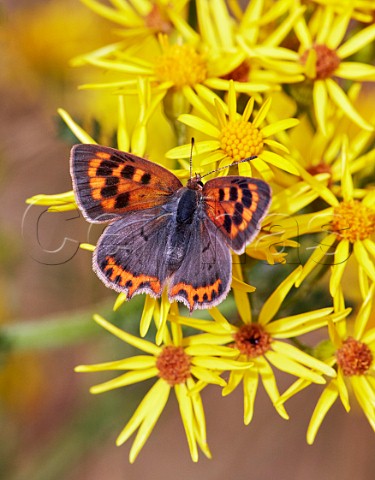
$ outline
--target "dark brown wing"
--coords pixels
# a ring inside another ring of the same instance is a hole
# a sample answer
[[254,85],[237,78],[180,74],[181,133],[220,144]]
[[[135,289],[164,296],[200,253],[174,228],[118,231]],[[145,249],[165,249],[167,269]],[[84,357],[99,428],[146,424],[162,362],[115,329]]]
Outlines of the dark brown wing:
[[175,191],[183,186],[178,178],[166,169],[143,158],[108,147],[97,145],[80,144],[73,147],[71,153],[71,173],[75,195],[78,203],[86,219],[95,223],[100,223],[116,218],[125,212],[145,209],[164,204]]

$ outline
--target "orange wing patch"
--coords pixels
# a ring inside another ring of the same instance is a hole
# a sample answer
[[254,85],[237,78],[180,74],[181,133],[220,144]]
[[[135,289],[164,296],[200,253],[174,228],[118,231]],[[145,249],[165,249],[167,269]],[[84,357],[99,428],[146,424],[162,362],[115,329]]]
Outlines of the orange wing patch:
[[169,293],[171,297],[182,297],[186,299],[189,305],[190,311],[193,311],[194,307],[198,304],[208,303],[213,302],[216,298],[220,296],[222,292],[222,283],[221,279],[217,279],[215,283],[207,286],[198,287],[194,287],[191,285],[182,282],[178,283],[171,288]]
[[259,204],[258,186],[254,184],[250,183],[243,179],[241,183],[235,183],[229,186],[213,189],[209,188],[206,194],[205,199],[207,207],[207,213],[211,219],[223,232],[227,236],[233,239],[240,233],[247,229]]
[[132,273],[125,270],[119,265],[118,265],[113,257],[107,256],[106,259],[107,264],[102,269],[103,273],[110,282],[119,287],[117,290],[126,291],[127,295],[127,299],[129,299],[136,293],[138,289],[145,289],[149,290],[149,293],[159,296],[161,295],[161,284],[157,277],[146,275],[133,275]]

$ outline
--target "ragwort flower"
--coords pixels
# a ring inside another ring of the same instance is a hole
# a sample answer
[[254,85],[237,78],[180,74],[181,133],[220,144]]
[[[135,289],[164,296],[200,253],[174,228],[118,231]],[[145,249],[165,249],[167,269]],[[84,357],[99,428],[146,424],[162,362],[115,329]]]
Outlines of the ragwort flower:
[[[335,401],[339,398],[346,411],[350,412],[350,391],[354,394],[371,427],[375,432],[375,328],[368,329],[367,326],[371,316],[375,284],[372,284],[368,291],[365,299],[355,317],[353,324],[342,322],[335,325],[329,322],[329,331],[331,343],[330,347],[324,346],[324,351],[327,356],[325,360],[326,364],[337,369],[337,377],[330,380],[324,389],[316,405],[307,430],[307,443],[312,444],[325,417]],[[283,403],[288,399],[311,384],[309,380],[299,379],[280,397],[279,404]],[[337,295],[342,297],[341,290]]]
[[329,99],[355,123],[365,130],[373,130],[373,126],[366,121],[353,106],[345,92],[339,84],[337,79],[360,81],[373,81],[375,77],[375,67],[366,63],[347,61],[345,60],[375,40],[375,25],[371,25],[354,34],[344,41],[351,17],[351,7],[339,14],[335,13],[332,7],[327,7],[319,11],[319,18],[313,16],[308,25],[303,17],[299,17],[296,22],[294,28],[300,44],[298,60],[307,79],[313,82],[313,98],[314,108],[317,124],[324,134],[327,130],[327,115],[329,104]]
[[134,336],[120,329],[96,314],[94,320],[104,328],[128,344],[143,351],[145,354],[114,361],[93,365],[82,365],[75,368],[76,372],[88,372],[114,370],[127,372],[115,378],[91,388],[91,393],[100,393],[133,384],[156,377],[158,379],[150,389],[118,437],[116,442],[118,446],[127,441],[132,434],[138,431],[130,451],[129,460],[133,463],[150,435],[168,400],[171,390],[175,392],[192,459],[198,461],[198,446],[209,459],[211,456],[206,439],[205,415],[199,391],[208,384],[225,385],[225,381],[219,376],[221,371],[246,368],[251,362],[244,364],[233,359],[235,353],[232,348],[212,345],[206,335],[198,335],[191,337],[191,341],[183,338],[180,326],[176,324],[171,325],[172,336],[168,329],[164,330],[165,336],[163,345],[158,346],[151,342]]
[[[272,366],[280,370],[315,383],[326,383],[322,375],[335,376],[334,369],[290,344],[279,340],[292,338],[317,329],[327,325],[328,321],[335,322],[341,320],[349,313],[350,308],[333,314],[333,308],[325,308],[279,319],[274,319],[283,301],[302,271],[298,266],[275,290],[263,305],[256,321],[252,320],[249,306],[236,304],[243,323],[240,327],[229,323],[216,307],[208,310],[215,322],[170,315],[170,320],[207,332],[211,342],[221,345],[230,345],[237,354],[237,361],[246,363],[251,361],[255,364],[250,367],[230,372],[228,383],[223,390],[223,395],[229,395],[242,381],[244,394],[244,423],[249,424],[253,418],[254,405],[258,384],[260,378],[267,393],[280,416],[287,419],[289,415],[278,401],[280,396]],[[186,339],[192,344],[195,339]]]
[[[327,236],[317,246],[305,264],[301,275],[296,282],[297,288],[304,279],[319,265],[332,265],[332,273],[330,279],[330,290],[332,297],[335,297],[346,267],[347,261],[353,252],[358,265],[359,280],[362,291],[368,280],[375,281],[375,213],[374,204],[375,196],[374,192],[361,191],[362,199],[355,198],[357,193],[354,188],[347,157],[348,146],[346,138],[342,146],[341,156],[342,176],[340,200],[332,194],[328,197],[323,197],[331,206],[319,212],[298,215],[285,220],[278,218],[278,227],[284,229],[281,239],[293,238],[312,233],[329,232]],[[315,183],[312,187],[320,189]]]
[[[280,131],[293,127],[298,124],[298,120],[292,118],[281,120],[275,123],[264,126],[262,125],[266,118],[271,104],[271,98],[265,101],[250,123],[249,119],[253,113],[254,99],[250,98],[241,116],[237,111],[236,89],[232,80],[230,82],[227,106],[223,106],[219,100],[215,99],[215,110],[216,118],[210,121],[196,115],[186,114],[180,115],[179,120],[186,125],[213,138],[212,140],[197,141],[194,145],[194,149],[198,156],[196,160],[200,167],[215,166],[219,161],[219,167],[226,166],[252,156],[257,156],[252,161],[252,166],[247,162],[238,165],[239,174],[251,176],[252,167],[262,176],[267,180],[274,178],[274,173],[269,165],[277,167],[293,174],[298,174],[298,170],[288,161],[279,154],[269,149],[274,149],[285,153],[285,147],[270,137]],[[186,158],[190,156],[191,146],[187,144],[173,149],[166,153],[167,158]],[[199,157],[204,154],[204,158]],[[225,113],[227,108],[228,114]]]

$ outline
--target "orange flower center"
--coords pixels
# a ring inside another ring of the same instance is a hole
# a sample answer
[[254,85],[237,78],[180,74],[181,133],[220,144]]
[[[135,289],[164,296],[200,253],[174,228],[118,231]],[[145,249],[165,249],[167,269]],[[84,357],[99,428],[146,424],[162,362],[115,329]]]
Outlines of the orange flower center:
[[163,13],[158,6],[159,5],[154,4],[151,10],[145,18],[145,25],[151,29],[153,29],[157,32],[168,34],[172,32],[173,26],[167,17]]
[[306,64],[309,55],[311,50],[314,50],[316,54],[315,71],[315,75],[314,79],[319,80],[328,78],[332,76],[334,72],[338,67],[340,63],[340,59],[335,51],[323,44],[317,44],[312,47],[304,52],[300,58],[301,64]]
[[341,348],[336,353],[337,363],[342,370],[345,376],[362,375],[366,373],[370,367],[373,360],[373,356],[369,347],[365,344],[356,340],[350,336],[343,344]]
[[186,354],[182,347],[170,346],[165,346],[157,358],[156,365],[159,371],[158,376],[166,381],[169,385],[173,386],[180,383],[184,383],[191,376],[190,369],[191,363],[190,356]]
[[250,65],[248,61],[243,61],[240,65],[233,70],[227,74],[222,76],[221,78],[228,80],[232,80],[240,82],[247,82],[249,78]]
[[179,89],[185,86],[193,86],[203,82],[207,76],[207,66],[203,56],[196,52],[194,48],[190,45],[172,45],[167,48],[163,55],[160,56],[156,63],[155,72],[157,77],[160,82],[172,82],[175,88]]
[[332,230],[338,234],[343,239],[348,239],[351,243],[368,238],[375,232],[375,210],[367,207],[357,200],[343,201],[334,210],[334,217],[331,223]]
[[251,156],[258,155],[263,151],[263,138],[262,134],[252,123],[241,120],[237,120],[235,121],[229,121],[222,129],[219,138],[222,150],[235,162]]
[[261,356],[269,350],[272,341],[272,337],[263,329],[263,327],[257,324],[249,324],[241,327],[234,336],[235,344],[236,348],[243,354],[249,358],[253,358]]

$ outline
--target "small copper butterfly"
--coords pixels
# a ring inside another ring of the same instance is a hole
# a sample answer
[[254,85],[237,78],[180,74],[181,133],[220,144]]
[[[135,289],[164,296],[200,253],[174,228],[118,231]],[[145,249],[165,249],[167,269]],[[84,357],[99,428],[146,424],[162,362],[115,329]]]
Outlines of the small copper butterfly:
[[271,190],[267,183],[259,179],[241,176],[225,176],[212,179],[203,184],[198,174],[190,179],[185,187],[174,174],[163,167],[143,158],[105,146],[81,144],[73,147],[71,153],[71,173],[76,200],[85,218],[92,223],[109,222],[98,242],[93,255],[93,269],[104,284],[118,292],[124,292],[128,300],[138,293],[146,293],[156,298],[160,296],[167,285],[169,300],[182,302],[192,311],[196,309],[211,308],[224,300],[230,290],[232,265],[230,249],[240,254],[258,233],[260,223],[267,213],[271,198]]

